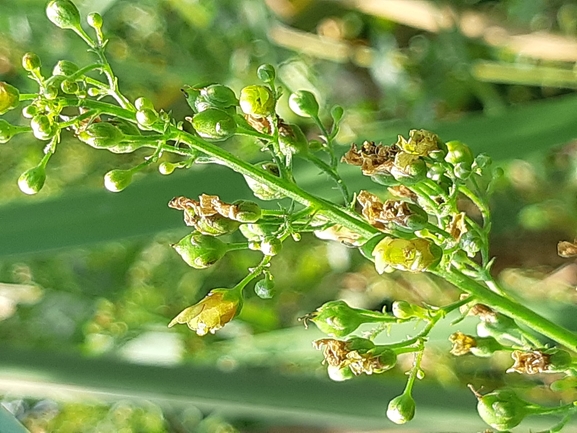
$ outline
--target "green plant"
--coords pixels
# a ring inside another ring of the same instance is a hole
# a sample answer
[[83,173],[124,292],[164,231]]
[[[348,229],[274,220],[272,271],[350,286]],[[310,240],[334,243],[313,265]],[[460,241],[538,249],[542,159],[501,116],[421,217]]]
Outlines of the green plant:
[[[361,168],[362,174],[371,178],[386,200],[366,190],[351,194],[339,174],[339,158],[333,146],[344,110],[333,106],[328,124],[324,120],[315,95],[302,90],[289,95],[289,106],[294,113],[313,122],[320,131],[319,141],[309,141],[298,126],[285,122],[275,110],[283,90],[277,84],[274,66],[264,65],[257,71],[261,84],[244,87],[238,94],[224,85],[184,86],[183,91],[193,114],[181,123],[142,97],[132,101],[123,94],[105,54],[107,40],[102,31],[102,17],[90,13],[87,22],[96,36],[92,37],[82,28],[77,8],[68,0],[53,0],[47,6],[47,17],[60,28],[73,30],[98,58],[94,63],[81,67],[65,60],[59,62],[48,77],[43,74],[39,57],[30,52],[23,57],[23,66],[38,86],[37,93],[23,94],[7,83],[0,83],[0,113],[21,106],[29,127],[0,122],[1,142],[8,142],[14,135],[31,132],[37,140],[48,142],[41,162],[21,175],[18,186],[27,194],[39,193],[45,183],[47,163],[58,147],[63,131],[71,131],[80,141],[92,147],[115,153],[148,152],[143,161],[129,170],[112,169],[104,177],[105,188],[116,193],[128,187],[137,172],[155,163],[164,175],[199,163],[224,165],[243,175],[257,199],[279,202],[279,210],[268,210],[247,199],[228,204],[216,196],[203,194],[197,199],[175,197],[168,206],[183,212],[185,224],[194,230],[172,246],[194,268],[208,268],[230,251],[248,249],[262,252],[262,259],[231,289],[214,289],[200,302],[183,310],[170,324],[185,323],[200,336],[218,331],[241,311],[244,289],[254,280],[256,294],[264,299],[273,296],[273,279],[268,266],[289,236],[296,240],[306,232],[356,248],[381,272],[430,272],[457,286],[465,295],[447,306],[413,305],[399,299],[388,312],[354,309],[342,301],[329,302],[305,317],[331,338],[316,340],[315,347],[322,349],[331,379],[342,381],[361,374],[380,374],[396,366],[398,355],[415,357],[404,392],[389,403],[387,414],[396,423],[408,422],[415,414],[415,402],[411,394],[414,385],[424,374],[421,364],[431,330],[450,313],[460,310],[462,315],[470,313],[480,317],[476,337],[456,332],[450,337],[455,355],[491,356],[495,351],[509,351],[515,362],[510,371],[526,374],[562,372],[568,380],[575,372],[571,354],[577,350],[577,336],[522,305],[503,290],[491,275],[492,260],[488,252],[491,217],[488,200],[500,171],[485,154],[475,156],[463,142],[442,140],[431,132],[415,129],[389,146],[366,141],[360,148],[354,144],[341,161]],[[507,389],[479,395],[479,413],[494,429],[505,430],[519,424],[527,415],[555,413],[565,415],[559,429],[575,411],[574,403],[549,409],[525,402]],[[334,181],[341,193],[342,203],[333,203],[300,188],[292,172],[296,157],[314,164]],[[255,165],[219,146],[220,142],[239,135],[250,136],[269,158]],[[414,322],[420,331],[402,341],[384,345],[374,344],[375,337],[392,325]],[[477,209],[480,219],[461,211],[459,201],[466,200]],[[363,324],[372,327],[363,338],[353,334]],[[164,153],[180,156],[179,163],[162,160]],[[93,77],[93,71],[103,74],[104,81]],[[544,338],[554,341],[555,347],[546,346]]]

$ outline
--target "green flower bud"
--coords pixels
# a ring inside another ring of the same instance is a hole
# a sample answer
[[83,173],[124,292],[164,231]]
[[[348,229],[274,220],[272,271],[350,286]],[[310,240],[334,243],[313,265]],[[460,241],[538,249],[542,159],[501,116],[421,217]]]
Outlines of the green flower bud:
[[26,194],[31,195],[37,194],[42,188],[46,180],[46,176],[44,164],[41,163],[37,166],[25,171],[26,172],[22,173],[18,180],[18,185],[20,190]]
[[448,152],[445,157],[445,161],[453,165],[457,165],[459,163],[463,163],[465,168],[466,167],[470,168],[473,162],[473,154],[471,150],[468,146],[463,143],[459,141],[451,141],[446,143],[447,148]]
[[396,365],[397,361],[397,354],[391,349],[384,346],[376,346],[375,348],[368,351],[367,354],[378,357],[378,362],[380,367],[374,369],[374,373],[378,374],[382,373],[391,369]]
[[136,119],[139,126],[147,129],[154,125],[158,119],[158,114],[154,110],[147,108],[142,108],[136,112]]
[[[253,192],[256,197],[262,200],[273,200],[282,198],[285,196],[281,193],[276,191],[267,185],[261,183],[247,176],[244,176],[246,182],[249,187]],[[256,164],[254,165],[278,177],[280,176],[279,170],[277,166],[273,163],[265,162]]]
[[80,68],[74,63],[70,61],[65,60],[61,60],[54,66],[52,74],[56,76],[70,76],[76,73]]
[[371,350],[375,348],[374,343],[370,340],[365,338],[353,336],[346,339],[346,345],[348,351],[356,351],[360,353],[366,353]]
[[318,140],[310,140],[308,144],[309,150],[309,151],[314,153],[319,151],[323,149],[323,144]]
[[268,238],[262,241],[260,246],[260,250],[264,255],[269,256],[275,256],[281,251],[282,247],[282,243],[280,239],[272,237],[274,238]]
[[348,366],[342,367],[335,365],[329,365],[327,368],[327,372],[330,379],[336,382],[342,382],[351,379],[356,376],[354,374]]
[[8,142],[15,134],[17,130],[15,127],[5,120],[4,119],[0,119],[0,143],[3,144]]
[[22,65],[25,70],[31,72],[31,71],[39,69],[41,67],[41,63],[40,58],[34,53],[30,52],[23,54],[22,61]]
[[198,113],[192,118],[192,124],[199,136],[217,141],[222,141],[231,137],[235,134],[237,126],[234,118],[227,113],[218,109],[210,108],[206,110]]
[[255,283],[254,290],[257,296],[262,299],[271,299],[274,295],[274,281],[272,275],[268,272],[266,272],[265,277]]
[[276,103],[272,91],[267,87],[259,85],[252,85],[243,88],[240,93],[239,102],[240,107],[243,113],[256,117],[266,117],[272,115],[274,112]]
[[395,161],[394,165],[391,169],[391,173],[396,180],[405,185],[411,185],[419,182],[427,177],[427,167],[424,160],[414,155],[403,152],[398,152],[395,157]]
[[61,83],[61,81],[55,81],[54,83],[49,85],[43,89],[42,88],[42,93],[45,98],[51,100],[53,100],[57,98],[59,90],[59,86]]
[[555,348],[551,348],[544,351],[545,354],[549,356],[548,360],[549,364],[546,370],[553,372],[561,372],[567,370],[572,364],[573,360],[570,354],[566,351],[559,349]]
[[460,162],[454,166],[454,170],[453,171],[456,177],[460,179],[465,180],[469,178],[472,173],[471,168],[471,167],[468,163]]
[[462,250],[466,252],[469,257],[473,257],[481,250],[483,243],[481,238],[478,233],[471,231],[467,231],[460,237],[459,241],[459,245]]
[[404,424],[414,418],[416,406],[415,401],[409,393],[404,393],[392,399],[389,403],[386,414],[389,420],[397,424]]
[[55,127],[52,121],[45,115],[41,114],[42,115],[37,115],[32,118],[30,125],[33,131],[35,137],[40,140],[48,140],[53,137],[55,131]]
[[159,172],[163,175],[168,175],[173,173],[176,168],[178,168],[178,165],[165,161],[161,162],[158,167]]
[[14,108],[18,105],[20,96],[19,90],[16,88],[5,82],[0,82],[0,115],[1,115]]
[[234,215],[230,215],[230,218],[236,221],[243,223],[253,223],[257,221],[261,218],[262,214],[262,210],[258,204],[252,201],[246,200],[238,200],[232,203],[236,206],[236,211]]
[[440,180],[443,176],[445,173],[445,168],[440,164],[432,164],[428,169],[427,174],[427,178],[428,178],[436,182]]
[[263,64],[258,67],[257,71],[257,75],[259,79],[265,83],[271,83],[275,81],[276,77],[276,73],[275,69],[272,65],[268,64]]
[[333,106],[330,113],[334,123],[337,124],[340,122],[344,115],[344,110],[341,106],[337,105]]
[[225,85],[218,84],[214,84],[200,89],[200,98],[208,103],[211,108],[216,108],[224,110],[231,107],[236,107],[238,104],[238,100],[233,90]]
[[483,396],[477,396],[478,400],[477,410],[481,418],[489,425],[499,431],[507,431],[519,425],[524,418],[529,414],[529,404],[518,397],[513,391],[507,390],[498,390]]
[[61,90],[66,94],[74,94],[78,92],[79,88],[77,82],[68,80],[64,80],[61,84]]
[[308,151],[308,140],[299,126],[292,124],[287,124],[280,127],[278,139],[280,151],[285,155],[290,154],[306,154]]
[[392,313],[396,318],[403,319],[419,318],[425,320],[429,319],[428,310],[424,308],[417,305],[411,304],[406,301],[400,300],[402,301],[395,301],[392,306]]
[[210,267],[223,257],[228,250],[227,244],[212,236],[208,236],[194,232],[182,238],[178,243],[171,245],[188,265],[196,269],[204,269]]
[[131,184],[132,180],[133,174],[132,170],[125,170],[115,169],[106,173],[104,177],[104,185],[106,189],[112,192],[119,192],[123,190]]
[[103,22],[102,16],[98,13],[97,12],[93,12],[88,14],[87,18],[87,22],[89,26],[97,30],[102,28]]
[[116,147],[124,137],[124,135],[120,129],[111,123],[107,122],[97,122],[89,125],[88,127],[78,134],[78,139],[83,142],[97,149],[106,149],[110,150]]
[[470,348],[470,353],[478,357],[491,357],[495,352],[503,349],[503,347],[497,340],[492,337],[487,337],[483,338],[475,338],[476,346]]
[[148,98],[142,97],[140,97],[136,99],[134,103],[135,107],[138,111],[145,109],[153,110],[154,112],[154,106],[152,102]]
[[484,153],[481,153],[475,157],[474,162],[477,168],[481,169],[481,170],[489,167],[492,163],[492,158],[488,155]]
[[411,240],[386,237],[377,244],[372,254],[375,259],[375,267],[379,273],[387,272],[395,269],[413,272],[422,272],[436,265],[440,260],[442,256],[442,249],[428,240],[419,238]]
[[304,90],[300,90],[290,95],[289,100],[289,106],[292,111],[296,114],[302,117],[318,117],[319,109],[319,105],[315,96],[312,92]]
[[32,104],[27,106],[22,109],[22,116],[26,118],[31,119],[36,115],[38,114],[38,110],[36,106]]
[[351,307],[345,302],[341,300],[327,302],[315,311],[317,312],[311,314],[310,320],[318,327],[320,331],[332,337],[344,337],[352,333],[362,324],[369,321],[362,315],[362,311]]
[[261,224],[242,224],[240,227],[240,232],[247,240],[256,241],[263,239],[267,237],[274,237],[275,233],[278,229],[278,226],[273,224],[269,225]]
[[58,27],[64,29],[76,29],[80,28],[80,15],[78,9],[72,1],[68,0],[51,0],[46,7],[46,14],[49,20]]

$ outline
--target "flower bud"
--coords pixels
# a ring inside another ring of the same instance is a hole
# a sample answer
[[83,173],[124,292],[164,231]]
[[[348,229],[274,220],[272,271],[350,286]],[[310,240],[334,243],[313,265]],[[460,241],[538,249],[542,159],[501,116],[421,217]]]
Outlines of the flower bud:
[[204,269],[210,267],[223,257],[228,250],[227,244],[212,236],[208,236],[194,232],[182,238],[178,243],[171,245],[188,265],[196,269]]
[[169,175],[173,173],[176,168],[178,168],[178,165],[170,162],[164,161],[163,162],[159,164],[158,168],[159,172],[163,175]]
[[36,106],[32,104],[27,106],[22,109],[22,116],[28,119],[32,119],[34,116],[38,114],[38,110]]
[[118,145],[120,141],[124,138],[124,135],[120,129],[111,123],[107,122],[97,122],[91,124],[77,135],[79,140],[97,149],[111,149]]
[[59,86],[61,83],[61,81],[55,81],[51,84],[50,84],[43,89],[42,90],[42,94],[46,99],[53,100],[57,98],[59,90]]
[[199,136],[217,141],[222,141],[229,138],[235,134],[237,126],[234,118],[227,113],[221,110],[213,108],[210,108],[195,115],[192,120],[192,124]]
[[387,272],[395,269],[413,272],[422,272],[436,265],[440,260],[442,256],[442,251],[438,246],[427,240],[418,238],[411,240],[386,237],[377,244],[372,254],[375,259],[375,267],[379,273]]
[[330,113],[334,123],[338,124],[343,117],[344,115],[344,109],[340,106],[338,105],[334,105],[336,106],[333,106]]
[[234,92],[231,88],[221,84],[213,84],[200,89],[200,99],[208,104],[209,108],[217,108],[223,110],[238,106],[238,100]]
[[119,192],[125,189],[132,182],[132,178],[133,174],[132,170],[125,170],[115,169],[106,173],[104,177],[104,185],[106,189],[112,192]]
[[61,60],[54,66],[52,74],[56,76],[70,76],[76,73],[80,68],[74,63],[70,61],[65,60]]
[[13,137],[16,132],[16,128],[4,119],[0,119],[0,143],[2,144],[6,143]]
[[32,129],[34,135],[37,139],[42,140],[48,140],[53,137],[55,132],[55,128],[53,123],[46,115],[40,114],[42,115],[37,115],[32,118],[30,125]]
[[1,115],[14,108],[18,105],[20,96],[19,90],[16,88],[5,82],[0,82],[0,115]]
[[98,13],[97,12],[93,12],[88,14],[87,18],[87,22],[89,26],[97,30],[102,28],[103,22],[102,16]]
[[392,399],[389,403],[386,414],[389,420],[397,424],[404,424],[414,418],[416,406],[415,401],[409,393],[404,393]]
[[260,245],[260,250],[264,255],[269,256],[275,256],[281,251],[282,247],[282,243],[280,239],[275,237],[271,238],[268,238],[262,241]]
[[158,119],[158,114],[154,110],[147,108],[140,108],[136,113],[136,119],[139,126],[145,129],[150,128]]
[[519,425],[524,418],[529,414],[529,404],[518,397],[513,391],[507,390],[498,390],[483,396],[477,396],[478,400],[477,410],[481,418],[489,425],[499,431],[507,431]]
[[248,200],[238,200],[232,203],[235,207],[235,211],[233,215],[230,215],[230,218],[236,221],[243,223],[253,223],[257,221],[261,218],[262,214],[262,210],[258,204],[252,201]]
[[66,94],[75,94],[78,92],[79,88],[78,84],[75,81],[65,80],[61,83],[61,90]]
[[470,168],[473,162],[473,154],[471,150],[468,146],[463,143],[459,141],[451,141],[446,143],[447,148],[448,152],[445,157],[445,161],[455,166],[460,163],[464,163],[463,167]]
[[239,222],[233,220],[228,218],[221,215],[215,215],[208,218],[200,218],[196,225],[196,229],[202,234],[212,236],[219,236],[231,233],[237,230],[240,224]]
[[145,109],[147,109],[154,110],[154,106],[151,100],[145,97],[140,97],[135,100],[134,104],[135,108],[139,111]]
[[34,53],[30,52],[23,54],[22,61],[22,65],[25,70],[31,72],[31,71],[39,69],[41,67],[41,63],[40,58]]
[[26,172],[22,173],[18,180],[18,185],[20,190],[26,194],[31,195],[37,194],[42,188],[46,180],[46,176],[44,164],[41,163],[37,166],[25,171]]
[[274,237],[274,235],[278,230],[278,226],[275,224],[257,224],[253,223],[251,224],[242,224],[240,227],[240,231],[243,236],[248,240],[253,241],[257,241],[269,237]]
[[276,77],[276,73],[275,69],[272,65],[268,64],[263,64],[258,67],[257,71],[257,75],[259,79],[265,83],[271,83],[275,81]]
[[336,365],[328,365],[327,370],[330,379],[336,382],[342,382],[353,378],[355,375],[348,366],[343,367]]
[[339,300],[327,302],[323,305],[314,313],[309,316],[311,321],[318,327],[320,331],[332,337],[345,337],[353,332],[363,323],[367,321],[360,312],[362,311],[350,307],[345,301]]
[[483,242],[481,238],[477,232],[469,231],[463,233],[459,240],[459,245],[462,250],[466,252],[469,257],[473,257],[482,249]]
[[319,109],[319,105],[315,96],[312,92],[304,90],[300,90],[290,95],[289,100],[289,106],[292,111],[296,114],[302,117],[311,117],[315,118],[318,117]]
[[400,300],[402,301],[395,301],[392,306],[392,313],[396,318],[403,319],[419,318],[425,320],[429,318],[428,310],[424,308],[417,305],[411,304],[406,301]]
[[240,93],[239,102],[240,107],[243,113],[256,117],[266,117],[272,115],[274,112],[276,103],[272,91],[267,87],[259,85],[252,85],[243,88]]
[[64,29],[76,29],[80,28],[80,15],[78,9],[72,1],[68,0],[51,0],[46,7],[46,14],[49,20],[58,27]]
[[454,170],[453,171],[455,175],[458,179],[464,180],[468,179],[471,175],[472,174],[471,167],[468,163],[463,162],[459,162],[454,166]]
[[254,290],[257,296],[262,299],[271,299],[274,295],[274,281],[272,275],[268,272],[266,272],[265,277],[255,283]]
[[280,150],[284,155],[290,154],[305,154],[308,150],[308,140],[299,126],[292,124],[285,124],[280,127],[278,139]]

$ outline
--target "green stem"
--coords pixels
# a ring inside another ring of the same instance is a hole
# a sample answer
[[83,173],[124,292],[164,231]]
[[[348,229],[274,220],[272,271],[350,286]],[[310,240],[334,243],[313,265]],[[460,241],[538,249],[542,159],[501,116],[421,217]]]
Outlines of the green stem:
[[344,199],[345,206],[348,207],[350,206],[351,202],[350,196],[346,185],[343,180],[334,169],[322,160],[315,155],[309,153],[303,156],[303,158],[308,160],[314,164],[325,173],[333,179],[339,188]]
[[572,351],[577,352],[577,335],[570,331],[554,323],[521,304],[500,295],[492,291],[488,288],[455,270],[448,270],[437,269],[432,272],[458,287],[462,290],[474,296],[479,302],[490,306],[500,312],[507,315],[518,322],[566,347]]

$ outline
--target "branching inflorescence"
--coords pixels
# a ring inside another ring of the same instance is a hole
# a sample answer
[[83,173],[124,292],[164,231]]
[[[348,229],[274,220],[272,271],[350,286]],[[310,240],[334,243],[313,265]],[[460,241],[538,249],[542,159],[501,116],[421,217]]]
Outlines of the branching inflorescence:
[[[565,373],[561,381],[575,374],[572,356],[577,351],[577,336],[534,312],[503,291],[491,275],[489,240],[491,221],[488,199],[501,170],[493,167],[487,154],[474,155],[468,146],[458,141],[443,142],[435,133],[416,129],[389,146],[366,141],[360,146],[352,145],[341,161],[358,167],[388,199],[363,190],[351,195],[338,172],[339,159],[333,146],[344,111],[338,106],[332,108],[330,126],[321,121],[319,103],[310,91],[291,93],[288,106],[298,115],[311,120],[321,132],[318,141],[309,142],[298,126],[288,123],[275,112],[282,89],[277,87],[275,68],[265,64],[257,70],[261,84],[244,87],[238,95],[229,87],[219,84],[198,87],[185,85],[182,89],[193,114],[181,123],[143,97],[132,101],[123,95],[105,54],[107,40],[102,31],[102,17],[94,12],[86,20],[96,37],[91,37],[81,26],[80,13],[70,0],[52,0],[47,7],[48,18],[60,28],[73,30],[97,57],[95,62],[82,68],[67,60],[59,61],[48,78],[43,74],[39,57],[30,52],[23,57],[23,66],[38,86],[38,93],[22,94],[12,85],[0,82],[0,115],[19,106],[28,124],[20,127],[0,119],[0,143],[6,143],[16,134],[32,133],[35,138],[46,143],[42,160],[19,177],[18,185],[25,194],[37,194],[45,184],[47,164],[59,145],[63,131],[70,131],[82,143],[114,153],[130,153],[140,149],[150,149],[143,162],[127,170],[114,169],[104,175],[105,188],[116,193],[128,187],[135,173],[154,163],[163,175],[199,162],[222,164],[243,175],[254,196],[261,200],[291,199],[292,205],[279,211],[263,210],[255,201],[241,200],[228,204],[216,196],[203,194],[197,199],[176,196],[168,206],[183,212],[185,224],[194,230],[172,246],[189,266],[200,269],[211,266],[231,250],[259,250],[263,257],[234,288],[218,288],[174,318],[169,325],[185,324],[199,335],[217,332],[242,310],[244,289],[255,279],[255,293],[265,299],[274,295],[274,280],[268,266],[288,236],[298,240],[303,232],[313,232],[321,239],[336,241],[358,249],[380,272],[430,272],[457,286],[464,295],[447,306],[414,305],[399,299],[388,312],[353,308],[343,301],[330,301],[302,319],[315,324],[327,337],[313,343],[323,353],[330,377],[338,382],[362,374],[380,374],[394,367],[398,356],[414,356],[404,393],[390,401],[386,416],[399,425],[413,419],[416,406],[411,394],[415,381],[424,375],[421,364],[430,331],[449,313],[456,311],[478,317],[477,336],[455,332],[450,337],[453,355],[491,356],[495,351],[509,351],[514,361],[508,372],[527,374]],[[564,416],[559,429],[575,411],[574,403],[551,408],[527,403],[507,388],[482,395],[477,392],[479,415],[496,430],[507,430],[519,424],[527,415],[557,413]],[[341,193],[342,204],[331,202],[301,189],[293,175],[293,158],[301,158],[315,165],[333,180]],[[251,136],[269,158],[255,165],[219,147],[218,143],[238,135]],[[416,335],[385,345],[374,344],[374,338],[388,327],[407,322],[423,323]],[[473,203],[481,217],[477,220],[460,209],[459,199]],[[159,162],[163,152],[180,156],[180,163]],[[362,324],[374,328],[363,336],[354,334]],[[227,242],[232,233],[241,233],[244,242]],[[101,73],[103,80],[92,78],[93,71]]]

